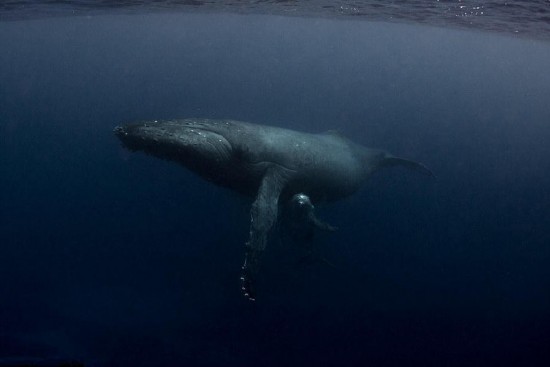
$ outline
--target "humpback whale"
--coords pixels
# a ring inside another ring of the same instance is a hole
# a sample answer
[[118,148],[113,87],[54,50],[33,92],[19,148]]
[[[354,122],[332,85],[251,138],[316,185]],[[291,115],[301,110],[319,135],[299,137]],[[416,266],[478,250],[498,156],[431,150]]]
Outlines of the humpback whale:
[[[132,151],[141,151],[154,156],[179,163],[207,180],[253,198],[250,214],[250,232],[245,248],[245,255],[241,278],[241,288],[244,296],[251,300],[256,298],[255,282],[261,256],[267,245],[269,232],[277,221],[280,203],[291,202],[299,194],[303,204],[334,201],[350,195],[357,191],[372,173],[383,167],[402,166],[433,177],[432,173],[424,164],[394,156],[382,150],[368,148],[355,143],[335,132],[314,134],[287,129],[238,121],[191,118],[187,119],[144,121],[115,127],[114,132],[126,148]],[[308,216],[313,224],[320,223],[311,212]]]

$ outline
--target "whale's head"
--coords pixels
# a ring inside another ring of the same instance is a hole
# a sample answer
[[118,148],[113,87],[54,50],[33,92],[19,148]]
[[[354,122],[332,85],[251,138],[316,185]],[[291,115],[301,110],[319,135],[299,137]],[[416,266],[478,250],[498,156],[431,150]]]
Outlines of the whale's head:
[[222,133],[197,124],[185,123],[178,121],[170,120],[166,121],[150,121],[134,123],[122,126],[117,126],[114,130],[115,134],[130,151],[141,151],[165,159],[180,161],[185,164],[190,160],[205,160],[223,163],[228,161],[232,154],[232,146]]
[[242,176],[243,163],[240,159],[241,155],[237,152],[239,148],[235,138],[235,132],[228,126],[218,123],[214,123],[210,120],[191,119],[187,120],[161,120],[139,122],[115,127],[114,132],[126,148],[132,151],[140,151],[160,158],[177,162],[207,179],[225,186],[232,186],[236,176]]

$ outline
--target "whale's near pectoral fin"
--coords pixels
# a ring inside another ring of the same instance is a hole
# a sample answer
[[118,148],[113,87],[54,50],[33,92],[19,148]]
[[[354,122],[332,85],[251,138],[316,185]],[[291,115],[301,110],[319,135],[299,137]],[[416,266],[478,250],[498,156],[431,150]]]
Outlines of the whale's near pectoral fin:
[[244,296],[251,300],[255,300],[256,295],[255,286],[256,276],[258,272],[260,259],[262,254],[266,247],[268,238],[268,233],[276,222],[278,214],[278,205],[279,197],[287,181],[289,171],[279,166],[272,166],[266,171],[259,188],[257,196],[251,208],[251,222],[249,238],[246,244],[246,252],[244,264],[242,265],[241,288]]
[[400,166],[413,170],[432,177],[436,177],[431,170],[427,168],[424,164],[414,161],[397,157],[389,156],[385,158],[382,163],[381,166],[385,167]]

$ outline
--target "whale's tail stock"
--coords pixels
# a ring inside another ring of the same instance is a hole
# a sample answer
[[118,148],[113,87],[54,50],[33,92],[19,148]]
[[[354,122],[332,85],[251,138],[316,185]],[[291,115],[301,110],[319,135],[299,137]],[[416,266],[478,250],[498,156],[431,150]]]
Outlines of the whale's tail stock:
[[415,161],[410,160],[391,156],[387,156],[383,161],[381,165],[383,167],[390,167],[399,166],[416,171],[434,178],[436,177],[432,171],[423,164]]

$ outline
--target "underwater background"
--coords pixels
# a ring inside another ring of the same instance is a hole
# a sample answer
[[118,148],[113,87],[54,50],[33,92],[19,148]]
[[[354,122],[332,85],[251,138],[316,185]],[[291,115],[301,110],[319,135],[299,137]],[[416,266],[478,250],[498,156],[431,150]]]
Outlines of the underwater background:
[[[549,37],[429,25],[319,16],[189,11],[143,11],[131,13],[102,9],[101,14],[87,13],[81,16],[15,17],[0,22],[0,365],[62,365],[74,360],[87,366],[147,366],[170,365],[219,366],[338,366],[546,366],[550,361],[550,49]],[[207,182],[175,164],[124,150],[112,132],[114,126],[137,120],[189,117],[228,118],[312,132],[336,130],[360,144],[385,149],[396,155],[423,162],[437,175],[434,180],[397,167],[377,172],[358,193],[340,202],[317,205],[319,217],[340,229],[334,233],[317,235],[315,245],[332,267],[321,261],[305,264],[295,261],[296,248],[274,236],[262,265],[257,302],[248,302],[240,293],[239,277],[248,231],[251,200]],[[546,11],[549,2],[537,2]]]

